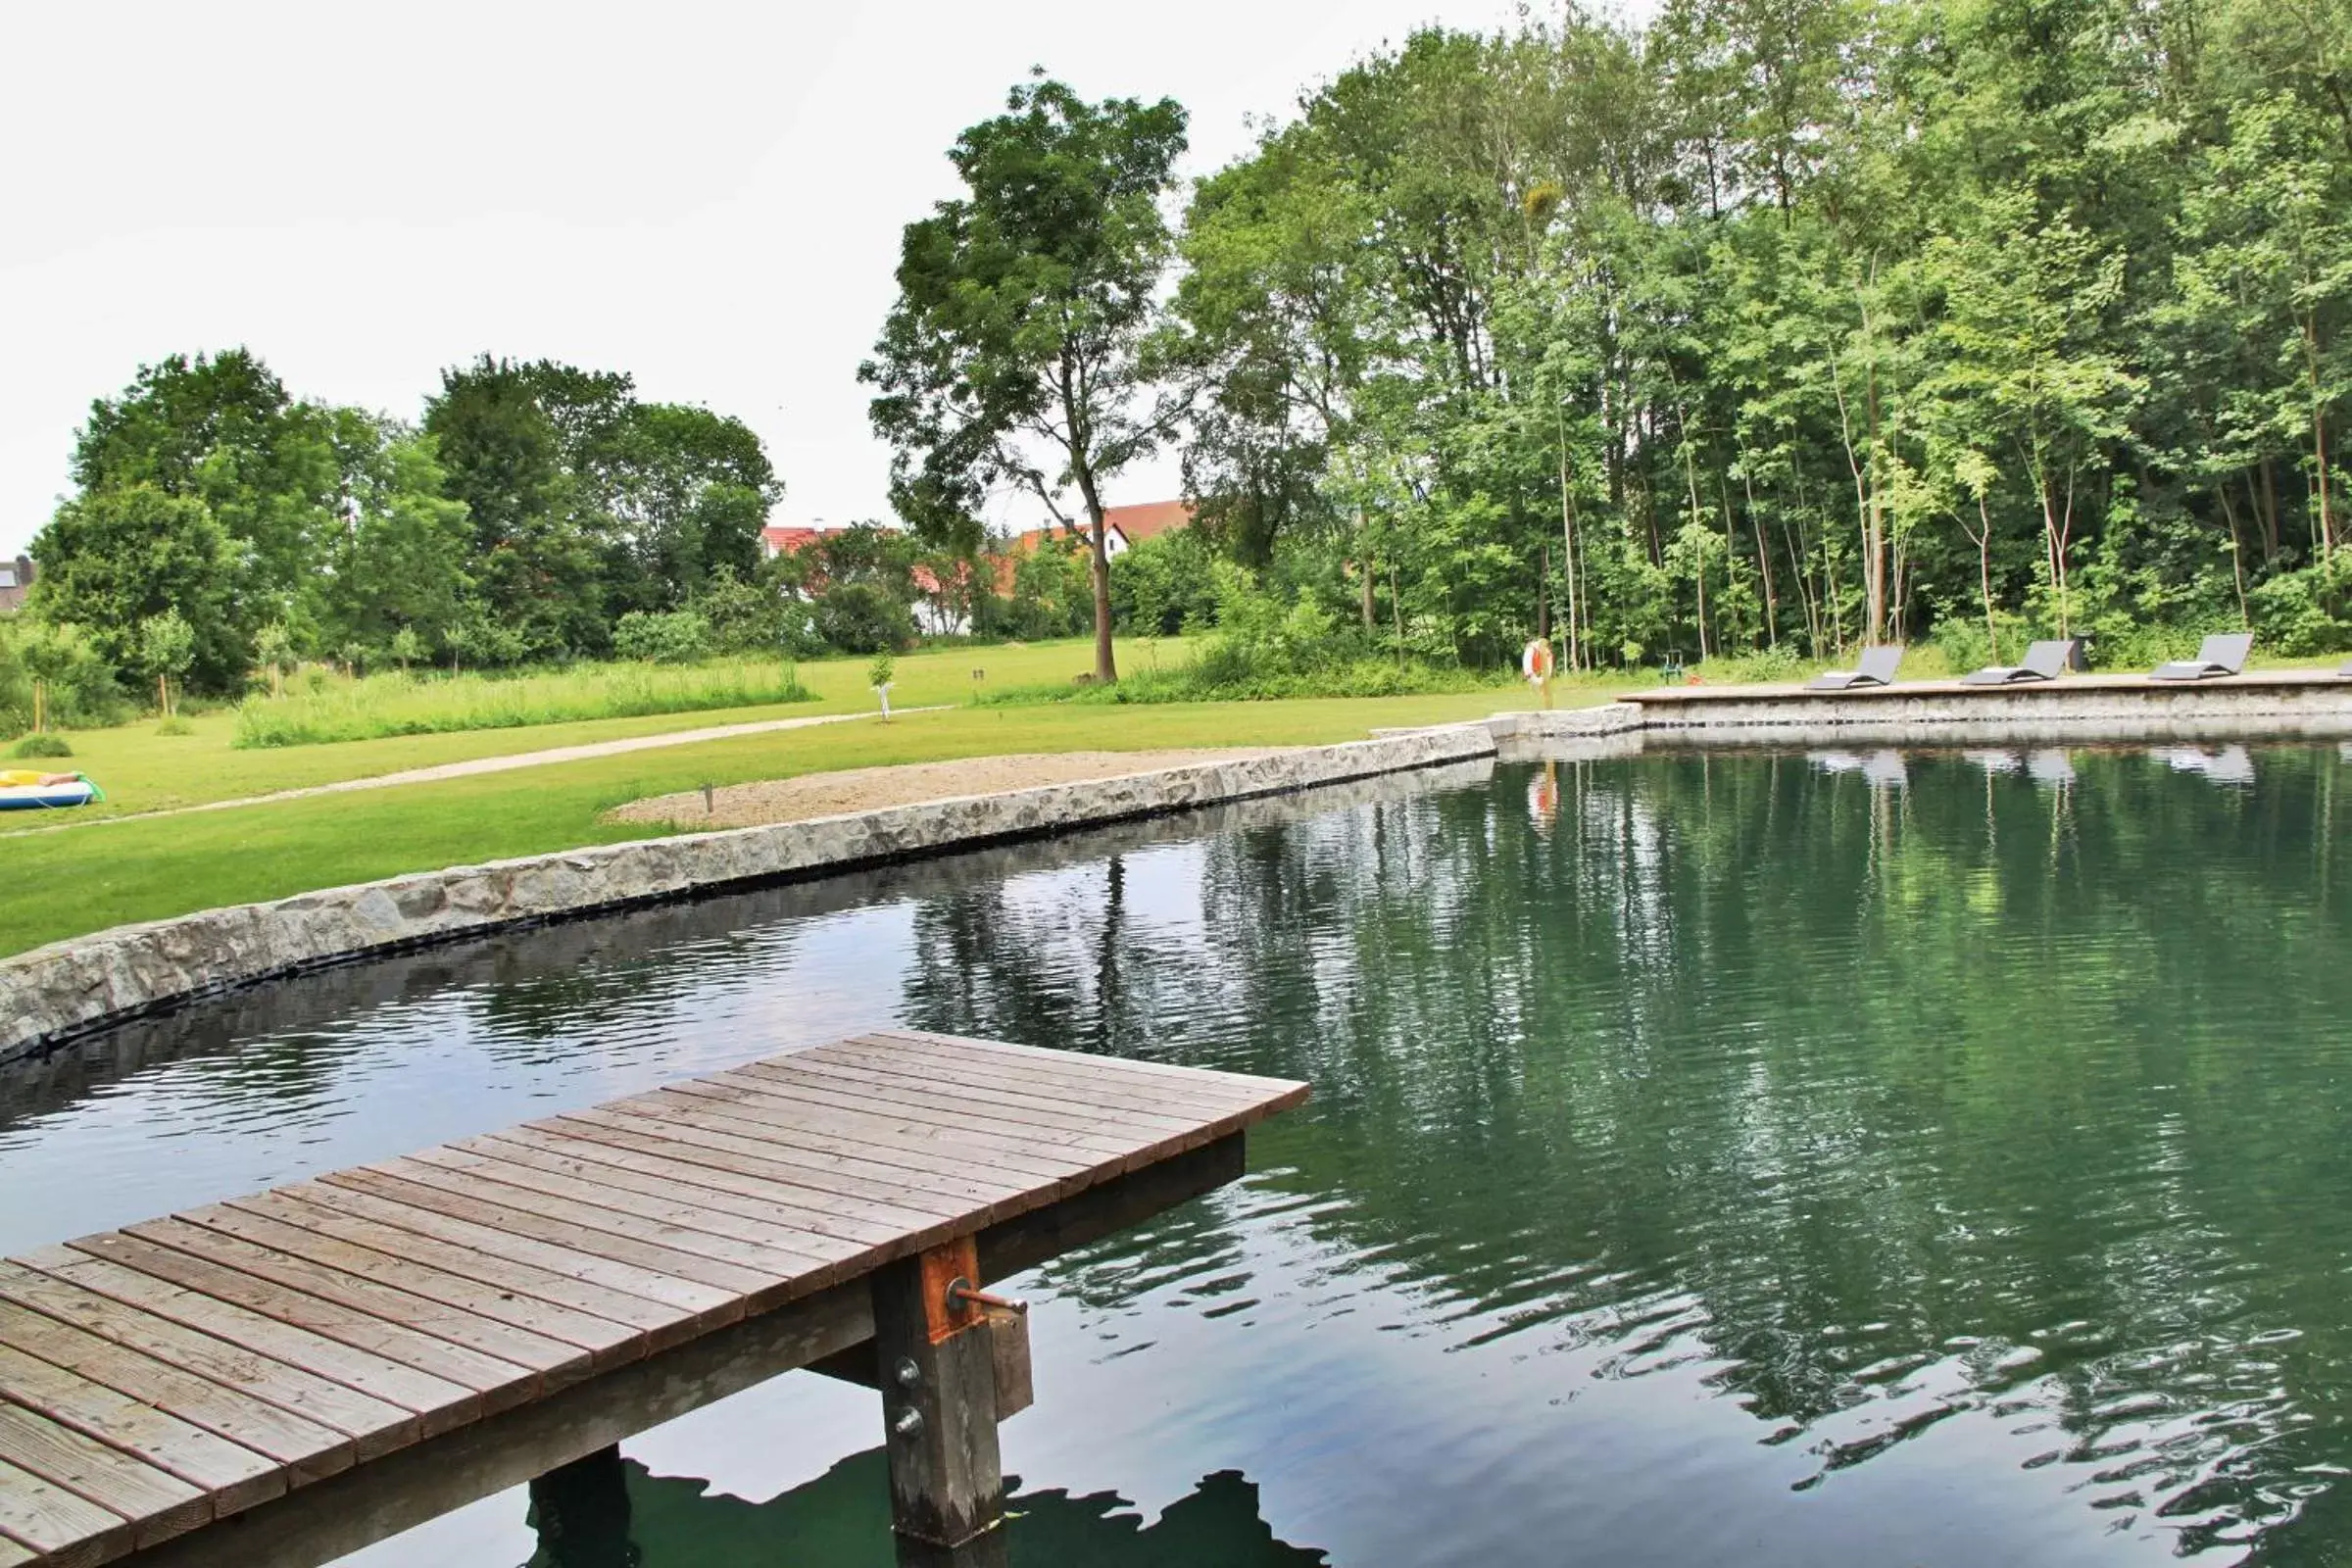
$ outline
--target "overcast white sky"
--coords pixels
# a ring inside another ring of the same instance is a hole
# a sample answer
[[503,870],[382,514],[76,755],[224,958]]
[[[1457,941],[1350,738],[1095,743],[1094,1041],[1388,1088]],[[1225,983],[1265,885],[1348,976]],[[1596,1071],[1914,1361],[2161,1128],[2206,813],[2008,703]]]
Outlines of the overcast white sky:
[[[779,521],[885,516],[886,452],[869,436],[856,372],[889,305],[900,226],[955,188],[944,149],[1036,62],[1093,97],[1173,95],[1192,112],[1191,174],[1207,172],[1249,146],[1248,116],[1286,113],[1299,88],[1429,20],[1483,30],[1510,20],[1509,0],[1210,0],[1134,10],[1094,0],[909,0],[903,4],[410,3],[392,7],[178,0],[144,4],[8,5],[0,60],[0,555],[30,541],[65,489],[72,435],[93,397],[119,391],[142,361],[243,344],[263,355],[296,395],[416,416],[440,368],[485,352],[633,372],[642,397],[708,404],[756,427],[788,486]],[[1118,500],[1174,493],[1172,464],[1123,481]]]

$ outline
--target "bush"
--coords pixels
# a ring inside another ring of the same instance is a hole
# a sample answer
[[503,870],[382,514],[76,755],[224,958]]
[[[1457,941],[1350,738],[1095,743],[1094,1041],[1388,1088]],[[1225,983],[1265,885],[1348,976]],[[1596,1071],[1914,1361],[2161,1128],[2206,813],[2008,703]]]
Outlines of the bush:
[[825,643],[845,653],[866,655],[906,648],[914,642],[916,629],[910,610],[871,583],[854,582],[836,585],[818,598],[814,607],[815,627]]
[[186,719],[175,713],[165,717],[158,723],[155,732],[160,737],[185,737],[194,734],[193,725]]
[[71,758],[74,754],[72,748],[64,736],[45,732],[27,735],[17,742],[10,752],[12,757],[23,760]]
[[693,608],[708,624],[710,646],[715,653],[747,655],[777,652],[787,641],[783,599],[773,588],[743,580],[730,568],[722,567],[715,572]]
[[2338,564],[2332,571],[2323,564],[2277,574],[2252,590],[2250,607],[2263,652],[2293,657],[2336,652],[2352,646],[2352,568]]
[[613,628],[614,652],[619,659],[642,662],[688,663],[707,656],[711,644],[710,626],[701,614],[689,610],[664,612],[631,612],[621,616]]

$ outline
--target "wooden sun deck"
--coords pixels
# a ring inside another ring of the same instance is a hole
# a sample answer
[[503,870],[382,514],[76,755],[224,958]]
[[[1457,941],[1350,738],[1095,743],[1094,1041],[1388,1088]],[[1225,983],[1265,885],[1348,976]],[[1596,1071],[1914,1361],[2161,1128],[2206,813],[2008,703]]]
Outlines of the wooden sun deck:
[[[917,1271],[958,1266],[974,1285],[1035,1262],[1240,1174],[1244,1129],[1305,1099],[1303,1084],[911,1033],[880,1033],[771,1058],[629,1098],[0,1260],[0,1564],[317,1562],[559,1465],[777,1372],[831,1359],[833,1372],[874,1382],[885,1363],[911,1392],[915,1371],[892,1341],[898,1289],[936,1350],[981,1320],[918,1296]],[[893,1426],[893,1471],[923,1462],[900,1443],[922,1422]],[[980,1467],[996,1463],[993,1418]]]

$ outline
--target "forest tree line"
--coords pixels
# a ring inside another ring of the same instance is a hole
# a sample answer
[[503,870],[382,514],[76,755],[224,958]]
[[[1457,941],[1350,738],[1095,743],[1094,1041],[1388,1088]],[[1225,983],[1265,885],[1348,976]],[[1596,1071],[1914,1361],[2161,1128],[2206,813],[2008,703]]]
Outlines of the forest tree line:
[[1937,638],[1966,660],[2016,652],[2028,631],[2089,633],[2116,660],[2192,630],[2253,625],[2273,651],[2312,652],[2352,642],[2340,466],[2352,265],[2352,9],[2331,0],[1674,0],[1644,28],[1574,11],[1492,36],[1430,29],[1319,84],[1246,156],[1194,186],[1181,220],[1156,229],[1140,192],[1170,192],[1184,114],[1172,101],[1088,103],[1055,81],[1025,84],[951,152],[967,192],[907,228],[896,307],[869,367],[876,427],[899,448],[899,510],[939,539],[969,531],[977,493],[1006,483],[1087,502],[1142,450],[1175,444],[1203,523],[1233,555],[1355,624],[1360,641],[1442,661],[1501,662],[1530,634],[1553,636],[1573,668],[1677,653],[1822,658],[1863,642]]

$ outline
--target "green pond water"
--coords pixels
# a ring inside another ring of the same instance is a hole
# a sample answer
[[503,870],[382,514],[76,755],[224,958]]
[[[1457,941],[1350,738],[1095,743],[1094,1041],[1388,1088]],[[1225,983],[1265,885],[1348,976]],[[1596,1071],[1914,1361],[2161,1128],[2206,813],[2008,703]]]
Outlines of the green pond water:
[[[2056,751],[1667,755],[1425,776],[558,928],[322,974],[138,1025],[0,1086],[0,1244],[16,1250],[886,1023],[1312,1080],[1313,1102],[1253,1134],[1247,1181],[1015,1282],[1033,1301],[1039,1404],[1004,1428],[1016,1564],[2030,1564],[2352,1562],[2352,763],[2334,746]],[[639,1437],[555,1547],[517,1491],[362,1552],[355,1566],[888,1564],[877,1400],[814,1377],[787,1377]]]

